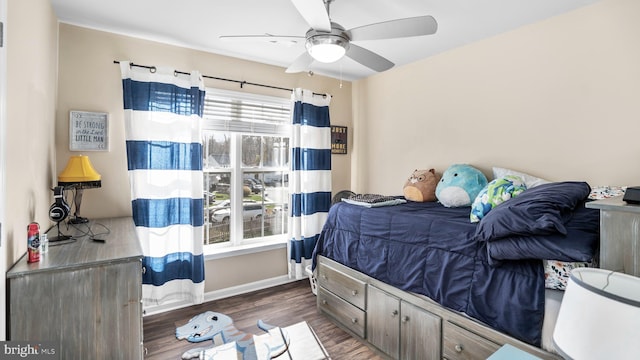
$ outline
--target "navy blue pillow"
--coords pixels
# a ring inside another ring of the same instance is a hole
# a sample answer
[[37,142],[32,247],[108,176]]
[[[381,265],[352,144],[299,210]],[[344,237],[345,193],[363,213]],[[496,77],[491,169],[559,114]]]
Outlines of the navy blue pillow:
[[587,198],[591,190],[590,186],[585,182],[557,182],[540,185],[522,192],[519,196],[501,204],[488,213],[479,223],[474,238],[479,241],[490,241],[514,235],[542,235],[559,233],[565,235],[567,231],[564,225],[572,210],[580,203]]
[[558,234],[521,236],[513,236],[487,242],[488,260],[491,265],[499,265],[502,260],[543,259],[550,259],[569,262],[591,262],[595,256],[597,247],[599,243],[599,210],[586,208],[581,202],[565,224],[567,235]]

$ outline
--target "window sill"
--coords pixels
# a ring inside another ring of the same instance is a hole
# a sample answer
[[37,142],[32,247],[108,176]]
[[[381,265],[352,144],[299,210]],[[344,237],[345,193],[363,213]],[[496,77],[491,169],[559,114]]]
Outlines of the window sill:
[[219,247],[211,249],[205,249],[204,255],[205,261],[225,258],[250,254],[273,250],[277,249],[286,248],[288,241],[283,238],[258,242],[239,246]]

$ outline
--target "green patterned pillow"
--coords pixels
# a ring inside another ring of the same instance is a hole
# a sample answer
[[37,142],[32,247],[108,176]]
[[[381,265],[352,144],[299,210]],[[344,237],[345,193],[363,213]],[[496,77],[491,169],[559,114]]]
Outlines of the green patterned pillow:
[[473,202],[470,217],[470,222],[479,222],[487,213],[500,204],[518,195],[527,189],[523,179],[521,177],[514,175],[506,175],[506,176],[492,180],[482,189]]

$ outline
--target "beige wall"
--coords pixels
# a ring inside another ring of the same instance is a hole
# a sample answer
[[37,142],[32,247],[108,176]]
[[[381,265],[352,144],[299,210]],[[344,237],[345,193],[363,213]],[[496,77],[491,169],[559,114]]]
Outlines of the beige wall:
[[287,273],[287,263],[282,260],[286,258],[286,249],[278,249],[245,255],[238,257],[227,257],[208,262],[206,268],[205,278],[207,289],[225,289],[244,284],[248,284],[267,279],[276,278]]
[[[102,188],[84,191],[81,215],[93,218],[131,215],[124,135],[122,94],[120,70],[113,60],[128,60],[139,64],[171,67],[182,71],[199,70],[202,74],[287,88],[302,87],[321,93],[330,93],[333,97],[330,108],[331,124],[352,127],[351,116],[351,84],[345,81],[341,89],[339,80],[318,76],[309,77],[305,74],[285,74],[283,68],[260,64],[179,47],[64,24],[60,24],[59,54],[59,96],[56,117],[56,135],[57,173],[62,170],[71,154],[78,154],[69,150],[68,126],[70,110],[109,112],[110,148],[108,152],[87,152],[94,167],[102,176]],[[206,292],[287,274],[286,250],[251,255],[206,262]],[[350,183],[350,155],[333,155],[333,189],[349,188]],[[205,79],[205,85],[214,87],[289,98],[290,94],[285,91],[248,86],[241,89],[238,84],[209,79]],[[267,264],[268,268],[258,274],[250,264]],[[218,265],[234,263],[234,267]]]
[[470,163],[490,175],[491,166],[512,167],[554,180],[586,180],[592,185],[638,185],[640,181],[640,142],[634,136],[640,133],[640,23],[636,20],[640,11],[640,2],[636,0],[605,0],[599,3],[405,66],[353,83],[354,141],[352,188],[359,192],[401,194],[404,181],[413,169],[434,167],[441,172],[454,163]]
[[[45,228],[48,224],[48,209],[51,203],[50,189],[55,169],[54,148],[54,118],[56,101],[57,37],[57,20],[48,0],[0,1],[0,9],[3,13],[2,20],[6,21],[4,31],[4,62],[0,60],[0,65],[4,66],[2,90],[5,102],[0,108],[3,132],[0,153],[5,162],[0,161],[2,174],[0,194],[0,220],[2,224],[0,269],[3,273],[26,252],[27,224],[33,221],[39,222]],[[6,285],[3,281],[0,291],[2,295],[0,302],[0,340],[6,340]]]
[[56,100],[57,50],[57,19],[48,0],[9,0],[7,4],[7,26],[6,30],[7,64],[6,130],[4,148],[6,159],[5,196],[3,229],[7,238],[7,263],[9,267],[26,252],[27,225],[33,221],[38,222],[45,231],[49,224],[48,209],[52,202],[52,194],[50,189],[54,184],[56,168],[55,160],[54,131]]

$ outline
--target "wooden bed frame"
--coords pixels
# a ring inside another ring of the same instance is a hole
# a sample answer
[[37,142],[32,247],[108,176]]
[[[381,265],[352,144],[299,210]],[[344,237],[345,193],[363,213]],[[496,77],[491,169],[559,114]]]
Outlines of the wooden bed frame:
[[361,273],[323,256],[318,256],[318,264],[316,270],[317,284],[317,303],[318,309],[351,334],[365,341],[383,354],[393,359],[447,359],[452,360],[485,359],[505,344],[509,344],[543,359],[562,359],[559,356],[530,345],[492,329],[469,317],[447,309],[425,296],[400,290]]

